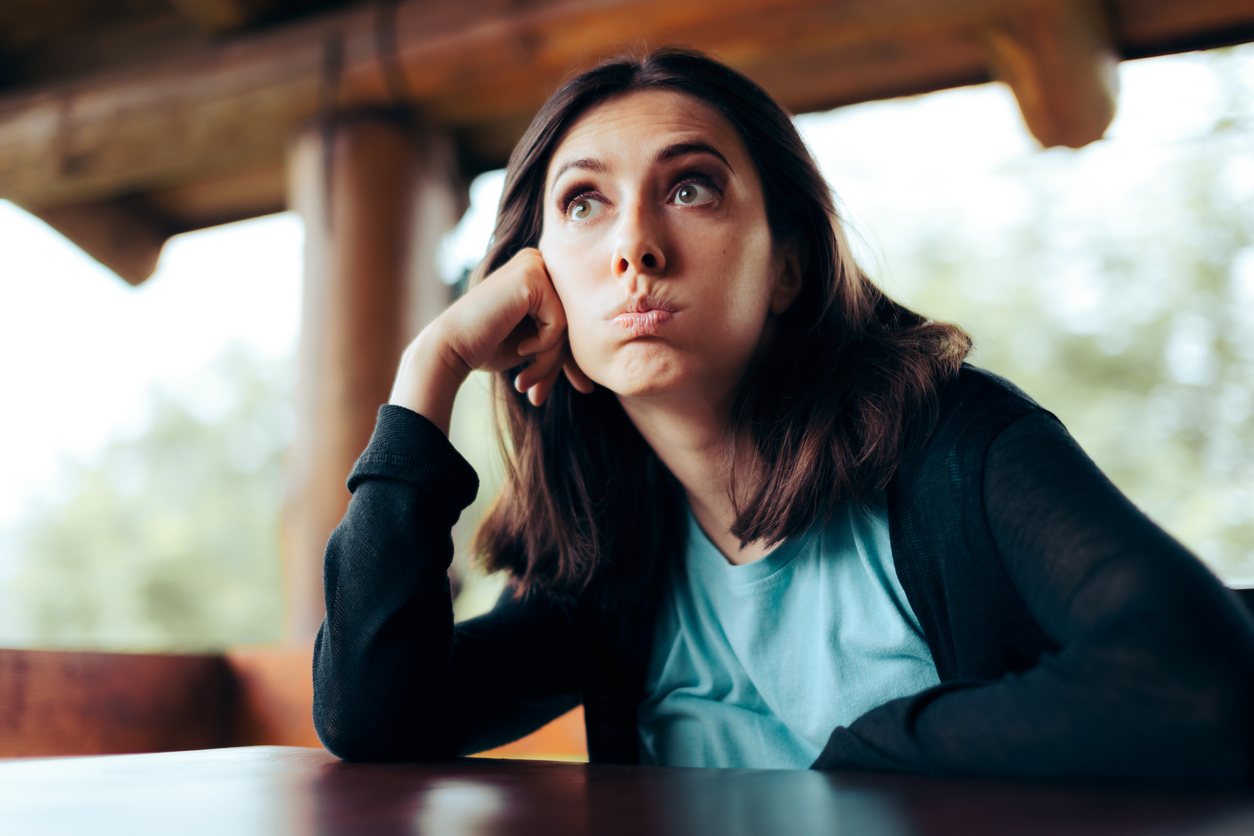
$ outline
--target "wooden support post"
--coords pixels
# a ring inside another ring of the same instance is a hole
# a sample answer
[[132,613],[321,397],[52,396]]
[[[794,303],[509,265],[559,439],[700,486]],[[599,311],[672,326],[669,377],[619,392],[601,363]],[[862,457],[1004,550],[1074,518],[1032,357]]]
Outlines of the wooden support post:
[[370,438],[379,405],[385,404],[402,351],[415,334],[448,303],[448,291],[438,278],[435,256],[441,236],[453,226],[466,205],[466,188],[457,175],[451,142],[445,137],[418,129],[406,111],[371,111],[337,115],[333,125],[313,125],[298,135],[289,156],[289,199],[305,222],[305,270],[295,434],[289,453],[281,545],[285,571],[287,642],[302,645],[311,642],[323,616],[322,567],[326,540],[344,513],[350,496],[344,485],[350,469]]

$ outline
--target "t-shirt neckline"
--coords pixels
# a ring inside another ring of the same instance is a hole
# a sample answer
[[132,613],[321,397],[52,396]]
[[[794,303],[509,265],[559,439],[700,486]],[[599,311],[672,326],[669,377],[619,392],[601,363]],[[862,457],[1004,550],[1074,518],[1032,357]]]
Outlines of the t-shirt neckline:
[[686,562],[691,570],[706,578],[715,578],[732,587],[746,587],[762,582],[783,570],[799,555],[812,536],[812,530],[788,537],[762,558],[746,564],[732,564],[702,528],[686,503],[685,512],[687,520]]

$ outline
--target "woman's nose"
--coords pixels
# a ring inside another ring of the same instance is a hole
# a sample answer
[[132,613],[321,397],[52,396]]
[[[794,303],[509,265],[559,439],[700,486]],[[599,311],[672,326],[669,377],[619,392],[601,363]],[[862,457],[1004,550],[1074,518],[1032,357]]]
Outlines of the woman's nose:
[[647,210],[639,208],[624,214],[618,233],[617,243],[612,256],[613,260],[612,269],[615,277],[622,278],[638,274],[660,275],[665,272],[667,262],[662,241],[653,218],[649,215]]

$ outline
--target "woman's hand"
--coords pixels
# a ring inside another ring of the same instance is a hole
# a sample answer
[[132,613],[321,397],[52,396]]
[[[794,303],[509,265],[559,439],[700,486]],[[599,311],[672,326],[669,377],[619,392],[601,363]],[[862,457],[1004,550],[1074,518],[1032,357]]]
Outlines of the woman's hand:
[[524,249],[470,290],[426,327],[404,351],[389,402],[415,410],[448,432],[454,395],[472,370],[501,371],[531,361],[515,379],[515,387],[537,407],[547,398],[563,368],[572,385],[581,392],[591,392],[594,386],[569,355],[564,311],[538,249]]

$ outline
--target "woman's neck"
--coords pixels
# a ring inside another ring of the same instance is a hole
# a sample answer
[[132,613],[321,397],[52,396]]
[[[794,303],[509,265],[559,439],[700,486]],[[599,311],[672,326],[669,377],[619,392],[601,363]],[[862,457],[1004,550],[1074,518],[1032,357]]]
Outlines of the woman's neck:
[[[730,405],[699,398],[649,398],[619,398],[624,411],[645,440],[682,486],[694,516],[707,535],[731,563],[742,564],[759,559],[769,551],[755,542],[744,548],[730,530],[736,518],[731,498],[731,475],[728,427],[730,419]],[[748,444],[748,438],[740,438],[737,443]]]

